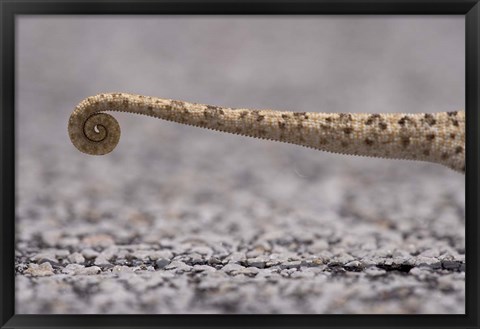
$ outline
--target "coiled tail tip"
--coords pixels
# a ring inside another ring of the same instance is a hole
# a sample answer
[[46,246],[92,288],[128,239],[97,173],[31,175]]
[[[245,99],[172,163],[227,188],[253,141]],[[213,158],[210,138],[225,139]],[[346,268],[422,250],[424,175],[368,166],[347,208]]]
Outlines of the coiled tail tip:
[[119,141],[121,132],[118,122],[113,116],[105,113],[94,113],[87,117],[83,116],[81,111],[76,110],[71,114],[68,124],[68,133],[71,141],[78,150],[89,155],[104,155],[109,153],[115,148]]

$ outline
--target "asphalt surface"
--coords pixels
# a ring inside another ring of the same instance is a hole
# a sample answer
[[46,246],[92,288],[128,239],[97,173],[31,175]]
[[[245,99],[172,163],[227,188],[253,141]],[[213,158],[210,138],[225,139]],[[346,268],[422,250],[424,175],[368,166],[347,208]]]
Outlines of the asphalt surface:
[[202,18],[196,17],[88,17],[20,17],[18,24],[16,143],[16,313],[347,313],[465,313],[465,176],[436,164],[354,157],[324,153],[296,146],[201,130],[142,116],[113,113],[123,130],[119,145],[111,154],[99,157],[82,154],[71,145],[66,130],[68,118],[75,105],[84,98],[102,92],[127,92],[218,105],[300,111],[363,112],[428,112],[456,110],[464,107],[464,17],[352,17]]

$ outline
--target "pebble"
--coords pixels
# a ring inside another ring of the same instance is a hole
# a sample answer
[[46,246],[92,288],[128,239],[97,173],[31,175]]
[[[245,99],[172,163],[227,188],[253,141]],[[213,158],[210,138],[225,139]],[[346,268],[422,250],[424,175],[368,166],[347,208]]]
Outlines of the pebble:
[[189,263],[193,265],[198,264],[204,264],[205,262],[203,256],[197,253],[191,253],[186,255],[189,260]]
[[38,262],[42,262],[48,261],[54,263],[58,263],[58,259],[56,258],[55,253],[54,251],[43,251],[45,252],[41,252],[35,255],[30,258],[33,261]]
[[85,262],[85,258],[84,257],[81,253],[77,252],[75,252],[68,256],[68,260],[72,263],[80,264]]
[[264,268],[265,268],[268,261],[268,258],[266,257],[260,257],[262,256],[250,259],[247,259],[246,263],[249,267],[250,266],[263,269]]
[[125,273],[133,273],[135,269],[134,267],[125,266],[119,265],[117,265],[112,268],[112,273],[118,274]]
[[173,258],[173,254],[171,251],[167,250],[159,250],[155,251],[151,251],[148,256],[149,256],[150,259],[154,261],[162,259],[171,259]]
[[216,269],[210,266],[206,265],[194,265],[193,267],[193,271],[196,272],[205,272],[203,271],[210,272],[216,272]]
[[196,246],[192,248],[191,247],[191,252],[196,253],[201,255],[211,257],[209,256],[213,254],[213,250],[209,247],[203,246]]
[[110,235],[106,234],[95,234],[93,235],[89,235],[84,237],[81,242],[84,245],[90,247],[102,247],[104,248],[112,245],[115,243],[113,238]]
[[248,267],[238,270],[238,273],[241,274],[251,277],[252,277],[258,274],[261,271],[258,268],[254,267]]
[[67,236],[69,237],[64,237],[59,239],[57,243],[57,245],[63,248],[72,247],[76,247],[79,245],[80,241],[80,239],[76,237]]
[[415,266],[426,266],[434,269],[438,269],[442,267],[441,262],[434,258],[422,256],[417,256],[415,259]]
[[74,275],[95,275],[100,273],[101,272],[101,268],[97,266],[92,266],[88,267],[78,268],[78,269],[74,271]]
[[236,272],[244,269],[245,267],[238,264],[230,263],[221,268],[221,271],[228,273]]
[[344,265],[344,267],[350,270],[362,271],[361,270],[363,269],[364,265],[359,261],[356,260],[349,262]]
[[280,269],[288,269],[297,268],[301,266],[302,262],[300,261],[292,261],[288,262],[282,263],[279,265]]
[[70,251],[65,249],[60,249],[55,251],[55,254],[58,259],[63,259],[67,258],[70,254]]
[[87,259],[92,259],[96,258],[99,254],[98,252],[92,249],[88,248],[83,250],[82,251],[82,255]]
[[178,261],[174,260],[176,261],[173,261],[168,265],[164,267],[167,270],[176,270],[177,273],[185,272],[189,272],[192,268],[192,266],[190,266],[184,263],[185,262]]
[[366,268],[364,271],[367,276],[372,277],[376,277],[386,275],[387,271],[383,269],[379,268],[375,266],[373,266]]
[[102,265],[109,265],[110,263],[106,258],[104,255],[101,254],[99,255],[95,258],[94,264],[97,265],[101,266]]
[[225,258],[224,262],[236,264],[242,263],[246,261],[246,257],[245,253],[241,252],[233,252],[232,254]]
[[69,274],[73,274],[78,270],[84,268],[85,266],[77,264],[69,264],[64,268],[62,269],[62,273]]
[[151,260],[150,256],[152,253],[151,251],[147,250],[137,250],[131,254],[132,257],[138,259],[145,261],[150,258]]
[[461,264],[460,262],[449,260],[445,260],[441,263],[443,267],[444,268],[450,270],[454,270],[459,268]]
[[170,264],[171,261],[169,259],[161,258],[156,261],[156,265],[159,269],[163,269],[164,268],[169,264]]
[[22,273],[29,275],[37,277],[47,276],[54,275],[53,269],[52,265],[48,262],[45,262],[41,264],[40,265],[32,263],[28,265],[30,266]]

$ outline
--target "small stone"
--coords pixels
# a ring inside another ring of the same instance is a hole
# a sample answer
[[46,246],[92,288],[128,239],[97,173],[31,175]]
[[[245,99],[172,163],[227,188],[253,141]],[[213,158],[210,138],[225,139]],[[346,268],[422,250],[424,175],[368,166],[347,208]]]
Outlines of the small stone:
[[133,253],[130,255],[134,258],[139,259],[143,261],[147,261],[146,260],[151,257],[150,256],[151,252],[147,250],[138,250]]
[[200,254],[196,253],[191,253],[193,254],[189,254],[188,256],[192,265],[200,264],[204,264],[205,262],[203,258]]
[[169,264],[170,264],[170,260],[169,259],[161,258],[156,261],[156,265],[159,269],[163,269],[165,267]]
[[75,269],[74,275],[95,275],[100,273],[101,271],[100,267],[96,266],[89,266],[91,267],[79,268],[76,271]]
[[89,249],[85,249],[82,251],[82,255],[87,259],[92,259],[96,258],[99,254],[99,253],[92,249],[88,248]]
[[68,256],[68,260],[72,263],[80,264],[85,262],[85,259],[83,255],[77,252],[74,252],[74,253]]
[[206,256],[208,255],[208,256],[212,254],[213,252],[211,248],[204,246],[196,246],[191,249],[191,252]]
[[41,236],[44,243],[49,246],[53,246],[52,247],[56,245],[60,239],[61,235],[61,231],[46,231],[41,233]]
[[386,270],[379,268],[375,266],[373,266],[366,268],[364,271],[365,274],[370,277],[375,277],[384,275],[388,272]]
[[268,258],[259,256],[261,257],[251,258],[253,259],[248,259],[247,262],[246,262],[248,266],[259,268],[265,268],[268,260]]
[[180,261],[172,261],[172,262],[164,268],[167,270],[171,270],[175,269],[177,273],[186,272],[190,271],[192,268],[192,266],[190,266]]
[[82,239],[82,243],[86,246],[91,247],[104,247],[104,248],[112,245],[115,243],[113,239],[110,235],[106,234],[97,234],[93,235],[90,235],[86,236]]
[[301,261],[292,261],[290,262],[286,262],[279,265],[281,270],[285,269],[288,269],[297,268],[301,266]]
[[290,277],[291,275],[292,274],[297,271],[297,268],[286,268],[282,270],[281,270],[280,274],[285,277]]
[[238,271],[239,274],[242,274],[251,277],[255,276],[261,271],[258,268],[254,267],[246,267],[248,268],[244,268]]
[[58,260],[55,255],[53,251],[45,251],[35,255],[30,258],[31,260],[36,262],[39,263],[43,263],[46,261],[54,263],[58,263]]
[[78,270],[84,268],[84,266],[83,265],[75,264],[69,264],[64,268],[62,269],[62,273],[69,274],[73,274]]
[[343,265],[355,260],[351,255],[344,253],[335,257],[330,261],[333,263],[337,263],[341,265]]
[[104,255],[100,254],[100,255],[96,257],[94,264],[97,265],[109,265],[110,263],[106,258]]
[[415,266],[426,266],[434,269],[438,269],[442,266],[441,262],[434,258],[427,257],[421,256],[417,256],[415,260]]
[[205,272],[203,271],[210,272],[216,272],[216,269],[210,266],[206,265],[194,265],[193,267],[193,271],[196,272]]
[[245,253],[239,252],[235,252],[226,257],[225,260],[226,262],[236,264],[244,262],[246,259]]
[[64,249],[60,249],[56,251],[55,250],[55,254],[58,259],[64,259],[70,255],[70,254],[69,250]]
[[361,271],[364,267],[364,265],[360,262],[356,260],[349,262],[343,266],[348,270],[359,271]]
[[215,257],[210,257],[207,263],[210,265],[217,265],[222,264],[222,262],[219,258]]
[[313,253],[318,253],[323,251],[328,250],[329,246],[328,242],[324,240],[318,240],[314,242],[314,243],[309,246],[308,245],[308,250]]
[[149,253],[149,258],[153,261],[155,261],[161,259],[171,259],[173,258],[173,254],[171,251],[167,250],[157,250],[159,251],[154,251]]
[[49,262],[45,262],[41,264],[40,265],[32,263],[28,265],[30,266],[22,273],[37,277],[46,276],[54,275],[53,268]]
[[134,268],[127,266],[123,266],[117,265],[113,267],[112,272],[113,273],[119,274],[124,273],[132,273],[134,272]]
[[458,261],[445,260],[441,262],[443,263],[442,264],[443,268],[451,270],[456,269],[458,269],[460,267],[461,263],[457,262]]
[[80,242],[80,240],[76,237],[64,237],[60,239],[57,244],[58,246],[63,248],[70,247],[77,247]]
[[426,267],[413,267],[409,272],[409,274],[414,276],[418,278],[419,280],[423,280],[432,279],[436,277],[437,276],[433,274],[431,269]]
[[239,271],[246,268],[238,264],[230,263],[221,268],[221,270],[227,273],[231,273],[234,272]]

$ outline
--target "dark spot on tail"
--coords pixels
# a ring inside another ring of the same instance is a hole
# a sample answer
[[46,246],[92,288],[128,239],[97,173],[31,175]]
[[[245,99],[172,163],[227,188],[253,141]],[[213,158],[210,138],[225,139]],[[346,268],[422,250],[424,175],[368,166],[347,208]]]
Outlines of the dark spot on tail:
[[368,138],[365,139],[365,144],[370,146],[373,145],[374,142],[372,142],[374,141]]
[[382,122],[381,123],[380,121],[379,126],[381,129],[382,130],[386,130],[388,126],[386,123]]
[[352,119],[352,115],[350,114],[340,113],[339,116],[340,119],[346,121],[351,121]]
[[426,135],[426,139],[431,141],[431,140],[435,139],[435,134],[431,133],[433,134],[430,134]]
[[172,100],[171,103],[171,107],[175,109],[183,109],[184,107],[184,103],[180,101]]
[[352,133],[353,129],[354,128],[349,127],[345,127],[347,128],[343,128],[345,129],[343,130],[345,134],[349,134]]
[[425,121],[428,125],[432,126],[435,125],[436,121],[433,115],[428,113],[424,115],[424,123]]
[[455,133],[451,133],[450,136],[451,139],[455,139],[456,135]]
[[448,159],[448,153],[444,152],[443,154],[442,152],[441,159],[444,160]]
[[381,117],[379,114],[373,114],[369,116],[365,123],[367,125],[368,125],[372,124],[374,120]]
[[458,113],[458,111],[450,111],[452,112],[447,112],[448,116],[453,117],[451,116],[456,116]]
[[463,152],[463,147],[459,146],[455,149],[456,154],[458,154],[462,152]]
[[403,126],[408,122],[413,123],[413,121],[410,117],[406,116],[405,116],[401,118],[398,122],[399,125]]
[[410,143],[410,137],[404,136],[401,141],[404,148],[406,148]]

